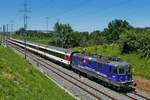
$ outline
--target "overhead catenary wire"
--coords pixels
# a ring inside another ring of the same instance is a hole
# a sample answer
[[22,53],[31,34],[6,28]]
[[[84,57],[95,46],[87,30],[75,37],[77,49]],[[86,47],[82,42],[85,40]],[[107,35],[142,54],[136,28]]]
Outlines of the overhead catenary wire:
[[23,19],[24,23],[24,34],[25,48],[25,60],[27,56],[26,42],[27,40],[27,35],[28,21],[28,12],[29,14],[30,10],[28,10],[28,5],[27,0],[25,0],[24,4],[23,5],[24,9],[23,10],[23,14],[24,16],[23,17],[24,21]]
[[49,17],[44,18],[46,19],[46,30],[48,33],[49,23],[48,25],[49,21],[48,22],[49,18]]
[[0,42],[2,46],[2,25],[0,28],[0,32],[1,42]]

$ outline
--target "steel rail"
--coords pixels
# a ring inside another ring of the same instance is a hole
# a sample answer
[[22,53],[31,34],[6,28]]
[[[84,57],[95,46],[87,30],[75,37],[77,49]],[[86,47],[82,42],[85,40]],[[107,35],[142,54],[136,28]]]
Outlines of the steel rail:
[[[91,88],[94,90],[112,99],[115,100],[115,98],[87,84],[87,83],[85,83],[76,78],[75,78],[74,77],[60,70],[60,69],[53,67],[55,70],[58,70],[60,72],[72,78],[77,81],[85,85],[85,86],[87,86]],[[150,99],[146,97],[136,93],[136,92],[133,92],[133,94],[143,98],[147,100],[150,100]],[[134,100],[138,100],[135,98],[126,94],[124,94],[126,96]],[[41,61],[47,65],[52,67],[50,64],[44,61]],[[36,57],[36,59],[38,59],[39,62],[41,59],[38,58]],[[49,67],[45,66],[48,69],[50,70]],[[17,49],[16,47],[13,47]],[[15,44],[13,44],[14,46]],[[18,49],[20,49],[19,47]],[[80,86],[82,88],[81,86]],[[23,50],[22,50],[23,51]],[[23,53],[23,52],[22,52]],[[73,84],[73,83],[72,83]],[[90,94],[90,93],[89,93]]]
[[[90,92],[79,85],[78,85],[74,82],[73,82],[70,80],[66,78],[60,74],[53,70],[49,67],[47,67],[47,65],[53,67],[51,65],[44,61],[40,61],[42,60],[38,58],[38,60],[36,57],[36,59],[29,55],[26,57],[28,57],[41,65],[49,70],[50,70],[54,73],[66,80],[78,87],[85,91],[91,95],[99,100],[103,100],[102,99],[94,94],[95,93]],[[96,89],[85,83],[75,78],[68,74],[67,74],[60,70],[54,67],[53,68],[68,76],[81,83],[88,87],[89,87],[98,92],[112,99],[113,100],[117,100],[113,97],[112,97],[109,95],[103,92],[98,90],[99,89]],[[24,51],[19,48],[12,46],[20,52],[24,54]],[[42,64],[43,63],[45,64]]]

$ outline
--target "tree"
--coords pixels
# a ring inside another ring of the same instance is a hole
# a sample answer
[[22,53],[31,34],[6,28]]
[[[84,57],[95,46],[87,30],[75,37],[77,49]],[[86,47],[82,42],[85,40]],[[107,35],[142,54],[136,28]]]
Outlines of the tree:
[[96,31],[94,31],[90,33],[90,36],[89,45],[100,45],[106,43],[106,40],[102,33],[98,30]]
[[108,24],[108,28],[105,28],[104,31],[104,35],[109,43],[116,42],[118,42],[119,38],[119,37],[124,31],[132,29],[132,26],[130,25],[129,24],[126,20],[121,20],[117,19],[115,20],[114,20]]
[[24,33],[25,31],[25,29],[24,28],[20,28],[18,31],[17,30],[15,34],[17,35],[20,35]]
[[76,47],[80,45],[81,35],[79,32],[72,32],[68,34],[67,33],[65,40],[65,47],[67,48]]
[[73,32],[73,31],[72,27],[68,24],[64,24],[57,22],[54,26],[55,34],[57,35],[55,35],[57,38],[56,37],[57,41],[57,46],[61,46],[62,45],[64,47],[68,47],[70,44],[71,46],[70,42],[72,38],[71,36]]
[[139,34],[137,41],[138,39],[138,45],[139,49],[138,47],[138,53],[143,57],[150,57],[150,29],[147,30],[143,32],[145,33],[140,34],[139,32],[140,36]]
[[80,42],[80,46],[84,47],[89,45],[88,41],[91,39],[89,33],[90,32],[80,32],[80,36],[81,38],[79,42]]
[[124,53],[130,53],[136,51],[137,51],[138,48],[137,35],[134,30],[126,30],[123,35],[122,33],[119,38],[120,38],[119,41],[119,45],[121,49],[121,52]]

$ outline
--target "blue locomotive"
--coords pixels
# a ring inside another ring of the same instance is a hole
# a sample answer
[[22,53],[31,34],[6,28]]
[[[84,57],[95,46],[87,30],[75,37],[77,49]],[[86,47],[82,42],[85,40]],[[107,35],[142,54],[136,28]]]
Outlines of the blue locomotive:
[[108,57],[104,57],[100,55],[93,55],[85,53],[74,53],[71,58],[72,60],[71,65],[73,68],[85,73],[89,76],[91,76],[98,79],[103,80],[101,81],[108,83],[106,84],[114,86],[120,89],[121,88],[125,88],[132,84],[133,83],[131,69],[131,65],[126,62],[125,62],[118,58]]

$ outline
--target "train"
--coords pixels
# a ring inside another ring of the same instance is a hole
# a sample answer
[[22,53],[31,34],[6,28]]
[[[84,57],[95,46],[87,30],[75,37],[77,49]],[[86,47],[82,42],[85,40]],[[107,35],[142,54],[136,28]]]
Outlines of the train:
[[51,46],[35,43],[27,41],[27,42],[21,40],[10,38],[11,39],[7,39],[7,43],[16,45],[24,49],[26,48],[27,50],[40,55],[41,56],[49,59],[60,63],[71,68],[71,69],[75,69],[76,71],[81,72],[90,77],[92,77],[100,81],[105,83],[110,86],[112,86],[120,90],[121,89],[125,89],[129,87],[129,86],[133,86],[135,85],[132,77],[131,65],[128,63],[124,61],[119,58],[115,57],[106,57],[101,55],[85,53],[85,52],[72,51],[67,49]]

